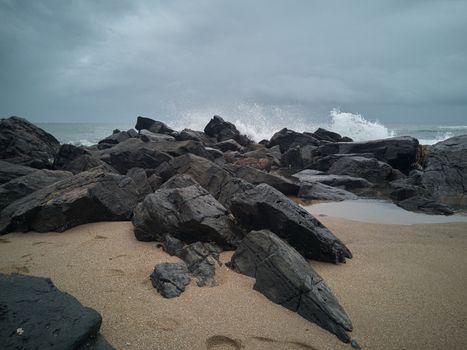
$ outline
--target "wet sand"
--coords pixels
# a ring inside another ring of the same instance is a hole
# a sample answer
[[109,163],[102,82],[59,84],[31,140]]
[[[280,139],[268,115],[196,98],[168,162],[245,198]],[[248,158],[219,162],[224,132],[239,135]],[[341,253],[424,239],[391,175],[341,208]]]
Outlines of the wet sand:
[[[156,263],[179,260],[167,255],[153,243],[139,242],[135,239],[129,221],[83,225],[61,233],[15,233],[0,237],[0,272],[15,272],[52,278],[57,287],[72,294],[85,305],[97,309],[103,316],[102,334],[118,349],[350,349],[350,345],[343,344],[332,335],[294,313],[271,302],[252,288],[255,280],[235,273],[222,266],[217,273],[219,286],[199,288],[193,282],[180,297],[168,300],[161,297],[151,285],[148,277]],[[342,266],[312,262],[313,267],[323,276],[347,312],[354,324],[353,338],[365,349],[465,349],[467,342],[467,223],[396,226],[364,223],[321,216],[321,220],[353,251],[354,258]],[[232,252],[222,254],[223,261],[228,261]]]

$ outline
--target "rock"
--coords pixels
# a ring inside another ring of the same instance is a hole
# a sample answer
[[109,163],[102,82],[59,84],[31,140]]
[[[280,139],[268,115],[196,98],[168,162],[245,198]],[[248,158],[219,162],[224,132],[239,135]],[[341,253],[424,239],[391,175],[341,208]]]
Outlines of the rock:
[[345,175],[362,178],[374,183],[383,183],[387,181],[392,172],[391,166],[385,163],[372,158],[368,158],[355,156],[350,157],[342,157],[335,162],[328,171],[328,174]]
[[171,135],[176,132],[175,131],[162,122],[151,119],[146,117],[138,116],[137,118],[137,122],[135,126],[135,129],[139,132],[144,129],[154,133],[165,134]]
[[345,258],[352,258],[351,253],[343,243],[338,239],[323,225],[308,212],[278,191],[266,184],[262,184],[235,194],[231,201],[230,210],[241,225],[250,230],[269,229],[284,239],[307,258],[337,263],[345,262]]
[[11,117],[7,119],[0,119],[0,159],[16,164],[28,166],[40,169],[46,168],[51,169],[56,154],[60,145],[58,141],[53,136],[29,122],[25,119],[17,117]]
[[122,142],[132,137],[130,133],[126,131],[118,131],[118,129],[114,130],[113,134],[103,139],[98,142],[97,147],[100,150],[112,147],[117,144]]
[[209,155],[210,156],[205,158],[209,159],[213,159],[215,163],[216,162],[220,160],[223,163],[221,164],[225,163],[224,155],[223,152],[217,149],[209,147],[205,147],[205,149],[208,153]]
[[[102,320],[101,315],[94,310],[81,305],[79,301],[69,294],[59,291],[54,285],[50,279],[37,277],[14,274],[10,275],[0,274],[0,288],[1,292],[0,305],[0,337],[3,349],[84,349],[91,344],[95,344],[90,348],[97,349],[114,349],[98,335]],[[22,330],[21,335],[18,329]]]
[[316,172],[312,170],[304,170],[293,175],[293,176],[299,179],[301,183],[314,183],[318,182],[330,186],[335,187],[339,187],[343,188],[347,190],[352,189],[364,188],[368,188],[374,185],[365,179],[344,175],[316,175],[315,176]]
[[65,144],[60,146],[59,150],[56,157],[54,161],[54,168],[58,169],[72,172],[74,174],[81,173],[79,172],[90,170],[97,167],[104,167],[109,172],[118,172],[108,164],[101,160],[96,156],[86,149],[69,144]]
[[135,138],[131,138],[110,148],[100,152],[100,159],[108,164],[122,174],[126,174],[131,168],[138,167],[145,169],[156,168],[165,161],[169,161],[172,157],[166,153],[154,149],[153,144],[144,142]]
[[[341,142],[343,137],[339,134],[322,128],[318,128],[313,134],[317,139],[322,140],[333,142]],[[351,138],[350,141],[352,141]]]
[[437,201],[462,208],[467,208],[467,135],[463,135],[448,139],[428,147],[428,153],[426,157],[426,164],[421,181],[423,185]]
[[352,323],[342,307],[323,280],[312,268],[308,262],[294,249],[269,230],[251,231],[240,243],[232,258],[230,265],[237,272],[256,278],[254,289],[260,292],[275,303],[279,304],[299,314],[306,319],[333,333],[343,342],[349,342],[350,338],[347,332],[352,331]]
[[163,183],[163,179],[159,176],[155,174],[153,174],[148,177],[148,182],[151,187],[151,192],[155,192],[156,190],[160,188],[160,187]]
[[30,194],[35,191],[72,176],[72,173],[63,171],[43,170],[37,170],[24,176],[14,179],[0,186],[0,211],[15,201]]
[[299,189],[299,185],[286,178],[268,173],[262,171],[251,167],[245,166],[225,165],[224,168],[228,171],[234,176],[242,179],[253,184],[265,183],[275,188],[281,192],[287,195],[297,195]]
[[177,140],[182,141],[192,140],[201,142],[202,143],[207,146],[214,145],[212,144],[216,143],[216,139],[215,138],[211,138],[204,133],[205,132],[190,130],[192,129],[183,129],[177,136]]
[[247,136],[241,134],[237,129],[234,124],[225,121],[219,116],[215,115],[206,126],[204,130],[205,134],[216,139],[219,142],[227,140],[232,139],[239,143],[241,146],[245,146],[251,142]]
[[209,242],[213,241],[224,247],[234,247],[238,239],[232,228],[232,220],[229,216],[227,211],[211,194],[197,184],[182,188],[159,189],[154,193],[147,195],[143,201],[135,208],[133,218],[134,232],[137,239],[143,241],[157,240],[162,241],[165,234],[169,233],[176,238],[189,243],[199,241]]
[[356,153],[372,154],[372,157],[389,164],[392,167],[401,171],[405,174],[408,174],[416,161],[417,151],[419,143],[417,139],[407,136],[403,136],[377,140],[354,142],[343,142],[326,144],[319,147],[317,151],[323,156],[334,154],[358,154]]
[[247,157],[245,158],[241,158],[235,161],[233,164],[238,167],[248,167],[256,169],[260,171],[262,171],[269,172],[271,169],[273,164],[271,160],[268,158],[257,158]]
[[163,243],[164,251],[166,252],[172,256],[180,256],[181,252],[185,245],[182,241],[176,238],[169,234],[165,234]]
[[161,295],[166,298],[173,298],[178,296],[185,291],[186,286],[190,283],[191,279],[189,275],[187,267],[184,263],[162,263],[156,265],[152,274],[150,275],[150,279],[154,288],[156,288]]
[[407,210],[417,212],[422,212],[427,214],[444,215],[450,215],[454,214],[454,210],[445,204],[438,202],[431,198],[417,196],[415,197],[411,197],[395,204]]
[[296,146],[290,148],[282,154],[281,159],[281,166],[287,168],[300,170],[304,168],[302,155],[300,146]]
[[19,177],[24,176],[33,172],[37,170],[37,169],[25,166],[23,166],[15,164],[0,160],[0,184],[3,184],[8,182]]
[[36,191],[14,202],[2,211],[0,217],[0,234],[16,231],[25,231],[33,230],[39,232],[47,232],[51,231],[62,232],[72,227],[87,223],[103,221],[129,220],[133,210],[137,203],[140,195],[134,182],[130,177],[107,173],[99,170],[80,173]]
[[159,152],[167,153],[171,156],[175,157],[183,155],[189,153],[212,160],[214,159],[206,149],[203,144],[197,141],[187,140],[189,141],[159,141],[148,146]]
[[161,185],[160,189],[168,189],[183,188],[194,185],[199,185],[193,178],[193,177],[187,174],[176,174],[168,180]]
[[222,152],[231,151],[237,151],[241,152],[242,151],[242,147],[239,143],[232,139],[229,139],[224,141],[216,143],[216,145],[215,146],[219,148]]
[[213,244],[209,243],[195,242],[184,247],[181,251],[179,256],[187,265],[190,272],[194,275],[197,280],[197,286],[202,287],[211,284],[211,285],[215,284],[214,278],[217,264],[221,250],[220,248]]
[[328,200],[333,201],[354,200],[359,198],[355,194],[339,188],[333,187],[317,182],[313,183],[301,185],[298,193],[298,197],[307,200]]
[[274,134],[271,138],[269,142],[268,147],[272,147],[278,145],[279,145],[282,153],[286,152],[290,148],[297,146],[313,145],[318,146],[320,142],[314,137],[309,134],[300,133],[284,128]]
[[243,191],[254,189],[256,186],[242,179],[233,177],[235,178],[231,178],[222,185],[221,191],[218,197],[218,201],[226,208],[230,210],[231,202],[234,195],[239,192],[245,192]]
[[137,190],[140,196],[138,197],[142,200],[148,194],[153,192],[151,185],[147,177],[147,175],[144,169],[140,168],[131,168],[127,173],[126,175],[131,178],[132,178],[136,185]]
[[165,134],[159,133],[155,133],[144,129],[140,131],[140,139],[144,142],[157,142],[170,141],[174,141],[176,140],[173,136]]

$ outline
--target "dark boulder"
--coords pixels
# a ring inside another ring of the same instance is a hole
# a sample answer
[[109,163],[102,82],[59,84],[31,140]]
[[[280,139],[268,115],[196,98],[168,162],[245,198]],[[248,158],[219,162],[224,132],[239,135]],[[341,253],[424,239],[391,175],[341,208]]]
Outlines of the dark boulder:
[[[335,132],[329,131],[325,129],[321,128],[318,128],[313,134],[317,139],[322,140],[333,142],[342,142],[342,136],[339,134]],[[350,138],[346,138],[347,141]],[[352,141],[351,138],[350,141]]]
[[165,134],[157,133],[152,132],[147,130],[141,130],[139,135],[140,139],[144,142],[157,142],[170,141],[174,141],[176,140],[173,136]]
[[392,169],[390,165],[373,158],[369,158],[354,156],[350,157],[342,157],[335,161],[328,171],[328,174],[345,175],[362,178],[374,183],[385,183],[392,173]]
[[452,208],[429,197],[414,196],[396,203],[399,206],[407,210],[416,212],[420,212],[428,214],[437,215],[450,215],[454,214],[454,210]]
[[117,129],[118,130],[114,130],[113,134],[103,139],[98,142],[97,147],[100,150],[112,147],[117,144],[122,142],[132,137],[133,136],[130,136],[135,134],[129,131],[120,131]]
[[242,146],[246,146],[248,144],[252,142],[247,136],[240,134],[235,125],[229,122],[225,121],[219,116],[215,115],[209,122],[204,129],[204,133],[210,137],[214,138],[219,142],[225,141],[230,139],[234,140]]
[[313,183],[306,183],[301,185],[298,193],[298,197],[302,199],[309,200],[326,200],[333,201],[354,200],[359,198],[355,194],[339,188],[330,186],[317,182]]
[[37,170],[37,169],[25,166],[15,164],[0,160],[0,184],[3,184],[8,182],[19,177],[24,176],[33,172]]
[[177,136],[177,140],[182,141],[192,140],[201,142],[202,143],[206,146],[210,146],[216,143],[218,139],[212,138],[210,137],[203,132],[199,131],[195,131],[190,129],[183,129]]
[[273,163],[269,158],[261,158],[243,157],[233,162],[234,166],[241,167],[248,167],[256,169],[260,171],[263,171],[268,172],[272,169]]
[[300,170],[304,168],[304,164],[301,151],[301,147],[299,146],[289,148],[285,153],[282,154],[281,159],[281,166],[285,168],[295,169],[296,170]]
[[162,263],[156,265],[150,277],[151,282],[154,288],[156,288],[161,295],[166,298],[173,298],[178,296],[185,291],[186,286],[190,283],[191,279],[187,267],[184,263]]
[[149,144],[148,143],[148,147],[152,147],[155,151],[166,153],[171,156],[176,157],[189,153],[212,160],[214,159],[211,155],[206,149],[203,144],[197,141],[189,140],[187,141],[161,141]]
[[0,119],[0,159],[16,164],[28,166],[40,169],[46,168],[51,169],[56,154],[60,145],[55,137],[29,122],[25,119],[17,117],[11,117],[7,119]]
[[286,152],[290,148],[297,146],[313,145],[317,146],[320,144],[319,140],[314,137],[310,134],[301,133],[285,128],[275,133],[271,138],[268,144],[268,147],[279,145],[282,153]]
[[163,248],[165,252],[172,256],[180,256],[181,252],[185,245],[182,241],[176,238],[169,234],[165,234],[163,242]]
[[168,233],[176,238],[188,243],[199,241],[209,242],[213,241],[224,247],[230,247],[235,245],[238,239],[233,230],[232,219],[225,208],[211,195],[199,185],[193,185],[183,188],[177,188],[159,189],[154,193],[147,195],[143,201],[135,208],[133,218],[134,232],[137,239],[143,241],[150,241],[154,240],[163,241],[164,235]]
[[138,116],[137,118],[137,122],[135,126],[135,129],[139,132],[144,129],[154,133],[156,133],[172,135],[176,132],[165,124],[165,123],[151,119],[146,117]]
[[344,175],[334,175],[316,174],[316,170],[304,170],[300,172],[293,175],[295,177],[299,179],[301,183],[314,183],[318,182],[329,186],[336,187],[340,187],[346,189],[346,190],[364,188],[368,188],[374,185],[367,180],[362,178],[360,178]]
[[221,150],[222,152],[231,151],[237,151],[241,152],[243,149],[241,145],[239,143],[232,139],[229,139],[224,141],[216,143],[215,146]]
[[232,199],[236,193],[242,192],[256,188],[254,187],[256,186],[240,178],[233,177],[226,181],[223,185],[221,189],[220,193],[217,199],[224,207],[230,210],[231,202]]
[[0,211],[15,201],[30,194],[35,191],[72,176],[71,172],[47,170],[43,170],[37,170],[29,174],[12,180],[0,186]]
[[219,253],[222,252],[220,248],[214,244],[206,242],[196,242],[183,247],[179,256],[186,264],[191,274],[196,278],[198,287],[202,287],[208,285],[215,285],[215,282],[214,278],[216,270],[216,266],[218,266]]
[[0,234],[16,231],[25,231],[33,230],[39,232],[55,231],[60,232],[75,226],[87,223],[103,221],[129,220],[140,196],[135,182],[129,177],[105,172],[101,170],[95,170],[78,174],[38,190],[14,202],[2,211],[0,217]]
[[231,260],[230,266],[237,272],[256,278],[254,289],[260,292],[275,303],[279,304],[299,314],[306,319],[333,333],[343,342],[349,342],[350,338],[347,332],[352,331],[352,324],[346,313],[322,278],[315,272],[307,261],[294,249],[269,230],[251,231],[240,243]]
[[160,189],[169,189],[182,188],[194,185],[199,185],[194,179],[193,177],[187,174],[176,174],[160,186]]
[[351,253],[339,239],[307,211],[278,191],[266,184],[262,184],[235,194],[231,201],[230,209],[239,223],[249,230],[269,229],[284,239],[307,258],[338,263],[352,257]]
[[132,178],[135,183],[138,192],[140,196],[138,197],[142,200],[148,194],[153,192],[151,184],[144,169],[140,168],[133,168],[128,171],[126,175],[131,178]]
[[101,160],[94,154],[86,149],[69,144],[61,145],[54,161],[54,168],[58,169],[72,172],[74,174],[81,173],[79,172],[90,170],[97,167],[102,167],[108,170],[108,172],[117,172],[110,165]]
[[79,301],[69,294],[59,291],[54,285],[50,279],[16,274],[8,275],[0,274],[0,336],[2,349],[109,349],[113,349],[98,333],[103,319],[98,312],[82,305]]

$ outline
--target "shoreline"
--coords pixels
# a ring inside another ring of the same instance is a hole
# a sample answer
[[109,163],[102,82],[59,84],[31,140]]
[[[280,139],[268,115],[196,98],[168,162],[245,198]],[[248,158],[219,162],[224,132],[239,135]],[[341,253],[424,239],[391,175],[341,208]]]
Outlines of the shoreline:
[[[261,294],[253,290],[254,279],[230,271],[224,265],[215,273],[219,286],[199,288],[192,283],[180,297],[168,300],[161,297],[151,285],[148,277],[156,263],[179,261],[160,250],[155,243],[140,242],[135,239],[131,222],[102,222],[78,226],[63,233],[14,233],[2,236],[0,240],[0,272],[7,273],[14,272],[51,278],[58,288],[73,295],[86,306],[96,309],[103,317],[101,332],[114,347],[134,349],[234,349],[242,346],[246,349],[348,349],[349,345],[341,343],[336,337],[295,313],[271,302]],[[464,294],[467,289],[466,223],[415,225],[392,225],[372,224],[329,217],[319,217],[320,221],[330,229],[352,250],[354,257],[345,264],[335,265],[313,261],[310,263],[324,279],[353,321],[354,329],[351,335],[363,349],[389,349],[400,348],[423,349],[460,349],[467,341],[467,301]],[[223,252],[220,259],[225,263],[230,260],[231,252]]]

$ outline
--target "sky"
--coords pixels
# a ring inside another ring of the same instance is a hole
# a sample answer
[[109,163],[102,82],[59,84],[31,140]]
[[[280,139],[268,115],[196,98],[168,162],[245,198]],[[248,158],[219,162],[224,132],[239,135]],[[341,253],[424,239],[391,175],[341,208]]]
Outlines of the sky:
[[210,0],[189,1],[55,0],[0,0],[0,116],[19,115],[36,122],[79,121],[107,122],[133,120],[138,114],[166,120],[194,111],[198,113],[248,113],[246,106],[283,112],[290,116],[317,119],[326,118],[332,109],[361,114],[370,120],[378,120],[386,123],[467,124],[467,1],[394,0],[388,1],[238,0],[234,1]]

